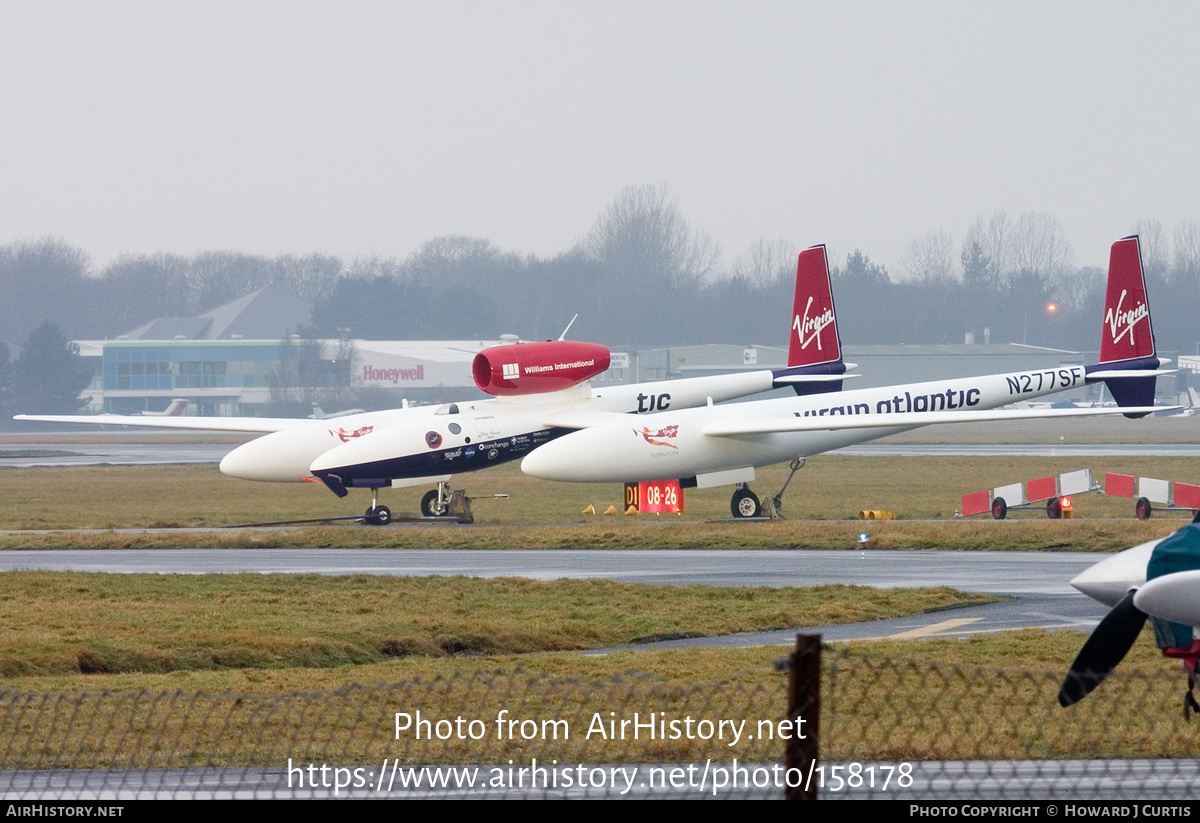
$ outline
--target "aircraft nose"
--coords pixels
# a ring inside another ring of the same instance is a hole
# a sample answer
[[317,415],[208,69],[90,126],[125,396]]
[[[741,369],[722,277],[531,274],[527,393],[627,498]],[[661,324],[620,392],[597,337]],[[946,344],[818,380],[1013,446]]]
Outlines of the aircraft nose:
[[1137,546],[1105,559],[1088,568],[1073,579],[1070,584],[1084,594],[1110,607],[1114,606],[1132,589],[1143,585],[1146,581],[1146,569],[1153,548],[1161,541],[1157,540]]
[[[243,480],[263,480],[263,464],[258,457],[259,447],[253,445],[258,442],[252,439],[250,442],[239,446],[221,459],[221,474],[226,474],[232,477],[239,477]],[[267,480],[274,480],[273,476]]]
[[227,475],[248,480],[271,482],[301,482],[308,473],[308,465],[312,458],[310,452],[314,447],[304,438],[304,434],[286,430],[267,435],[239,446],[227,454],[220,462],[220,471]]
[[558,443],[552,441],[535,449],[523,458],[521,462],[521,470],[524,474],[541,479],[554,480],[565,479],[564,469],[569,458],[567,450],[561,447],[556,448]]

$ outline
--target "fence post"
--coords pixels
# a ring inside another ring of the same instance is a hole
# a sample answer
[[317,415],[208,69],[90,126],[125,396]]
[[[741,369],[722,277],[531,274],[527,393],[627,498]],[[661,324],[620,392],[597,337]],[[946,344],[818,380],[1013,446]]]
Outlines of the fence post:
[[797,634],[796,649],[790,660],[788,719],[793,722],[792,733],[785,750],[785,775],[793,774],[792,769],[796,769],[801,778],[799,785],[792,787],[785,779],[785,798],[791,800],[816,800],[819,778],[814,774],[818,760],[821,659],[821,635]]

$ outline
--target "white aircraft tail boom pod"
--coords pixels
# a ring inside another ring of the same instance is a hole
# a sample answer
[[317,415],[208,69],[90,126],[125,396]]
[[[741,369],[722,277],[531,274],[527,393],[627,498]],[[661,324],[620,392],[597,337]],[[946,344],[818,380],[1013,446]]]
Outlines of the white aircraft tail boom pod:
[[[1163,362],[1156,355],[1137,238],[1128,236],[1112,246],[1100,363],[840,392],[836,394],[754,401],[656,414],[649,425],[635,427],[620,419],[566,435],[533,451],[522,463],[523,472],[535,477],[569,482],[629,482],[679,480],[684,488],[737,484],[730,506],[735,517],[758,516],[759,500],[746,486],[757,467],[793,460],[793,467],[809,456],[924,425],[1117,413],[1137,418],[1153,411],[1154,383]],[[1001,409],[1007,405],[1075,388],[1104,380],[1121,408],[1117,409]],[[832,298],[828,310],[814,313],[796,303],[791,346],[813,346],[841,357]],[[823,245],[802,251],[797,272],[828,284],[828,268]]]

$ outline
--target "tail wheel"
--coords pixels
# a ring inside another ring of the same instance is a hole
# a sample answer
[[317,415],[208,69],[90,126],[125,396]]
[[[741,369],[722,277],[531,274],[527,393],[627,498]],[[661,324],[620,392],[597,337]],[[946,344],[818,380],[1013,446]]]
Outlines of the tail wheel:
[[998,497],[993,500],[992,507],[992,515],[995,520],[1003,520],[1006,516],[1008,508],[1006,502],[1003,498]]
[[1047,515],[1049,519],[1062,519],[1062,505],[1061,498],[1056,497],[1047,501]]
[[1141,520],[1148,520],[1152,514],[1152,508],[1151,501],[1144,497],[1142,497],[1137,500],[1135,508],[1137,518]]
[[420,506],[422,514],[428,517],[441,516],[445,514],[447,510],[447,505],[439,500],[439,491],[435,489],[429,491],[423,496]]
[[734,518],[747,518],[760,516],[761,510],[760,502],[756,495],[748,488],[740,488],[734,492],[731,502],[731,511]]

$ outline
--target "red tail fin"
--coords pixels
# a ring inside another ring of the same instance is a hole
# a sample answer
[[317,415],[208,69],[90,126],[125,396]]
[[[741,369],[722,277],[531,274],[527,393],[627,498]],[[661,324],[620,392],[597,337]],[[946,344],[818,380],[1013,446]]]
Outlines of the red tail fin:
[[1111,250],[1099,362],[1103,363],[1155,356],[1155,348],[1137,235],[1118,240]]
[[825,245],[820,245],[802,251],[799,256],[788,359],[788,367],[813,365],[837,361],[841,359],[840,342],[837,330]]

